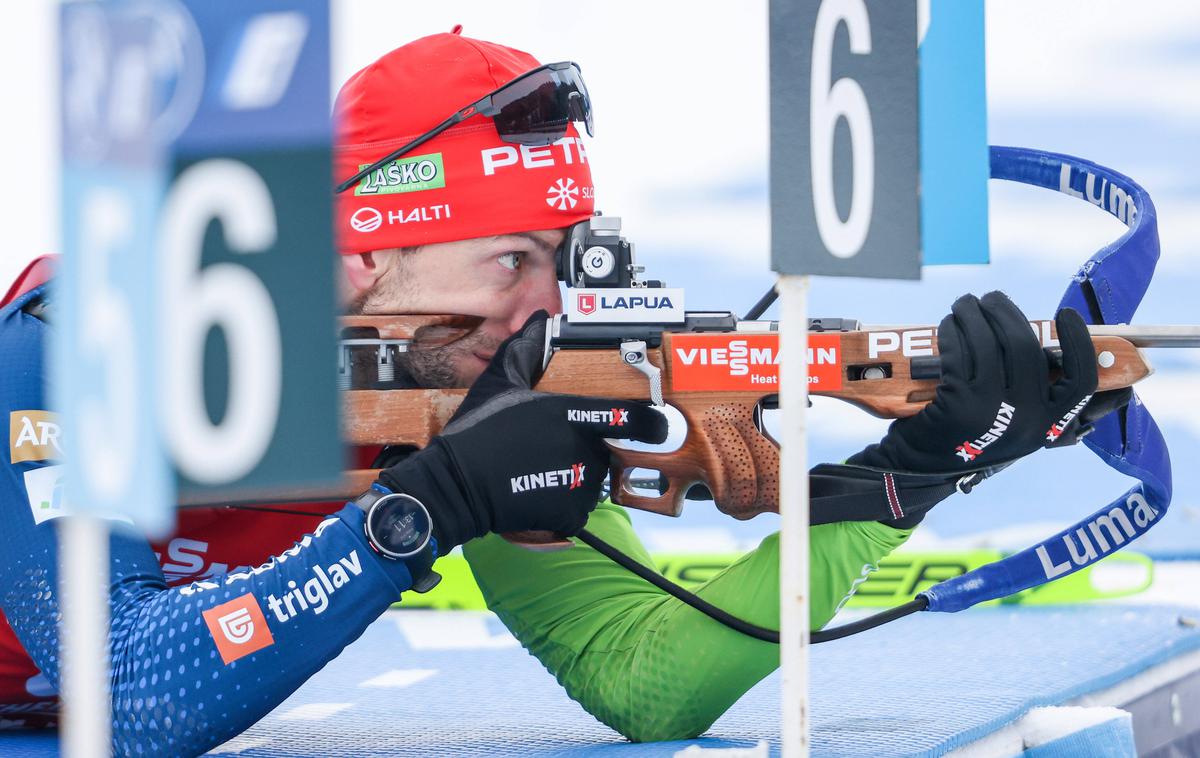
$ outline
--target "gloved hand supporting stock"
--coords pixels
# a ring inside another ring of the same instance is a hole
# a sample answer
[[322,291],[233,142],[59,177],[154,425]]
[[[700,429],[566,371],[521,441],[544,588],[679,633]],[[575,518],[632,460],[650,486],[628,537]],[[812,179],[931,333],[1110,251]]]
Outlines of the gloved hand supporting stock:
[[953,475],[990,469],[1013,461],[1039,449],[1076,439],[1082,412],[1096,390],[1098,380],[1095,353],[1085,322],[1073,309],[1062,309],[1056,317],[1057,333],[1062,351],[1062,376],[1051,382],[1049,360],[1023,313],[1001,292],[990,292],[981,299],[968,295],[958,299],[938,329],[938,344],[941,361],[941,378],[934,401],[914,416],[893,422],[883,440],[848,458],[847,463],[889,471]]
[[1062,309],[1055,320],[1064,365],[1060,377],[1051,382],[1049,361],[1025,316],[1002,292],[990,292],[981,299],[968,294],[958,299],[938,329],[941,378],[934,401],[913,417],[894,421],[883,439],[848,458],[845,464],[821,464],[812,470],[814,513],[822,506],[829,519],[836,512],[854,519],[840,501],[856,503],[864,519],[879,511],[892,517],[878,520],[898,528],[915,528],[929,509],[956,491],[967,492],[980,481],[1039,448],[1074,444],[1101,417],[1127,403],[1132,393],[1127,389],[1093,395],[1098,381],[1094,349],[1084,321],[1073,309]]
[[531,388],[541,376],[545,356],[547,313],[539,310],[522,328],[499,347],[486,370],[472,387],[451,422],[425,449],[382,471],[378,480],[387,488],[417,496],[430,510],[441,555],[453,547],[490,532],[547,531],[570,536],[582,529],[591,510],[596,506],[603,478],[607,475],[610,455],[603,439],[630,439],[660,444],[667,436],[667,418],[641,403],[534,392]]

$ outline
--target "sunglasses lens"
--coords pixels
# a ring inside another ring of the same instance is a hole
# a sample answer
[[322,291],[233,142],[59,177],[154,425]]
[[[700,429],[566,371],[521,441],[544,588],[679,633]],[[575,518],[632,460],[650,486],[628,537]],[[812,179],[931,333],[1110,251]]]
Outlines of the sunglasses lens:
[[493,119],[500,135],[506,142],[529,145],[547,145],[565,136],[570,121],[583,122],[590,137],[593,133],[593,127],[590,100],[578,69],[573,64],[559,70],[547,69],[540,70],[514,83],[494,95],[492,101],[496,112]]

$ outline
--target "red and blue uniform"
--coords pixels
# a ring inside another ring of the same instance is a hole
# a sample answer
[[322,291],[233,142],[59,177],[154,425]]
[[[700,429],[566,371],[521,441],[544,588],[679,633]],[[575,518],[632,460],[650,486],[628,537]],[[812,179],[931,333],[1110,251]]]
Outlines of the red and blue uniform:
[[[383,559],[367,545],[359,508],[326,504],[296,508],[313,516],[224,509],[181,510],[178,529],[169,541],[155,546],[123,524],[113,523],[110,541],[110,683],[113,695],[113,748],[117,754],[193,754],[202,752],[243,731],[277,705],[353,640],[412,584],[404,564]],[[57,517],[61,509],[56,486],[57,421],[46,406],[44,363],[48,302],[45,286],[37,286],[0,309],[0,414],[9,421],[10,439],[0,455],[0,611],[0,724],[52,724],[60,675]]]

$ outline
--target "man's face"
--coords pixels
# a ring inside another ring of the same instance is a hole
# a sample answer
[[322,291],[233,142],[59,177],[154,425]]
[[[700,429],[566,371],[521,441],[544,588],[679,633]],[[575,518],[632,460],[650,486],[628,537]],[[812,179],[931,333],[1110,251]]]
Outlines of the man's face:
[[555,271],[555,251],[564,238],[565,230],[546,230],[427,245],[408,251],[383,251],[372,254],[375,270],[370,283],[355,289],[347,311],[353,314],[451,314],[481,317],[482,323],[466,336],[442,347],[412,350],[405,355],[407,367],[415,380],[423,387],[467,387],[481,374],[501,341],[517,331],[534,311],[542,308],[553,314],[561,312],[561,299]]

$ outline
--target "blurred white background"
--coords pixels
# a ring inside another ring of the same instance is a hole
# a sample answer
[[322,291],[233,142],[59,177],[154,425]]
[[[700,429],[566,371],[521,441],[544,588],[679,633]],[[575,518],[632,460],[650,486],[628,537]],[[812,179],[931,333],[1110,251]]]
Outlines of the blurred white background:
[[[544,60],[571,59],[581,64],[595,103],[597,136],[588,145],[601,209],[622,217],[649,275],[688,289],[688,306],[744,311],[769,284],[767,188],[767,7],[765,2],[509,2],[400,3],[383,0],[334,0],[334,85],[387,50],[417,37],[464,24],[465,34],[519,47]],[[1139,316],[1140,322],[1200,322],[1195,295],[1200,279],[1200,3],[1154,0],[1133,4],[1111,0],[1007,0],[986,5],[990,142],[1042,148],[1077,155],[1126,173],[1151,191],[1159,212],[1164,259]],[[1082,203],[1043,190],[991,184],[992,266],[930,269],[920,284],[821,279],[813,286],[813,314],[891,323],[936,322],[961,292],[1005,288],[1032,317],[1049,316],[1072,272],[1091,252],[1122,233],[1116,220]],[[0,124],[4,182],[0,182],[0,284],[6,285],[30,257],[58,249],[57,72],[56,4],[40,1],[6,4],[0,29],[0,60],[7,114]],[[924,542],[966,538],[1003,527],[1015,543],[1026,543],[1097,508],[1129,485],[1081,450],[1036,456],[971,498],[938,507],[920,533]],[[1163,554],[1200,553],[1200,483],[1192,452],[1200,441],[1200,413],[1193,405],[1200,351],[1157,352],[1151,357],[1161,371],[1138,390],[1163,425],[1175,457],[1178,494],[1167,524],[1154,531],[1139,546]],[[639,520],[652,545],[677,546],[681,534],[696,548],[748,542],[774,528],[769,517],[737,525],[694,503],[682,523],[647,517]],[[885,424],[837,404],[819,403],[812,418],[813,458],[839,460],[879,435]]]

